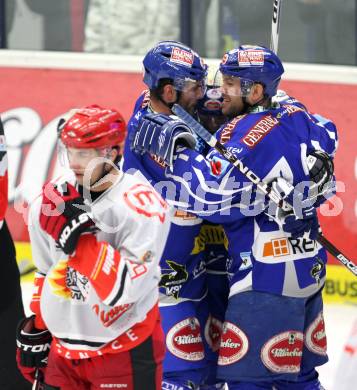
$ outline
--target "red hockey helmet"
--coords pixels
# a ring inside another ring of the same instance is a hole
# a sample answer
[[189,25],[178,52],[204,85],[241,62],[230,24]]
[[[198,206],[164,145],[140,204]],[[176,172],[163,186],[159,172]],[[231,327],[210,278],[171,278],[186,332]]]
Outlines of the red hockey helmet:
[[58,128],[59,132],[59,137],[65,147],[82,148],[97,148],[95,149],[110,147],[120,146],[125,139],[126,133],[126,124],[124,119],[120,113],[114,109],[106,109],[96,105],[92,105],[78,110],[66,121],[60,121]]

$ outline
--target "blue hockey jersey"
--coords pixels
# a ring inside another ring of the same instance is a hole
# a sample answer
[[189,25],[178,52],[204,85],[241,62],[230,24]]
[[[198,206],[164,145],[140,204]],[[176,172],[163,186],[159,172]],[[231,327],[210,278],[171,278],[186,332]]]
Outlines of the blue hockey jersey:
[[[160,305],[173,305],[188,300],[199,301],[205,297],[207,293],[204,251],[205,247],[204,236],[200,232],[202,224],[202,219],[195,214],[176,209],[175,215],[170,230],[166,246],[160,264],[162,272],[162,277],[160,283]],[[130,149],[130,141],[137,128],[138,122],[142,116],[151,111],[148,106],[149,98],[149,92],[145,91],[136,102],[133,115],[128,124],[128,134],[124,150],[124,157],[123,170],[129,173],[131,169],[140,170],[156,189],[165,196],[165,187],[162,181],[165,176],[165,166],[162,161],[148,154],[143,155],[139,155]]]
[[[264,197],[256,191],[255,186],[237,169],[227,162],[215,149],[211,149],[205,158],[193,150],[184,148],[178,150],[172,171],[166,168],[166,177],[175,187],[166,186],[166,198],[172,199],[178,207],[214,222],[224,224],[224,229],[228,239],[228,249],[232,258],[228,268],[230,273],[230,295],[250,289],[295,297],[306,297],[313,294],[322,287],[325,275],[326,252],[317,242],[305,237],[293,238],[280,229],[279,225],[264,212]],[[333,157],[337,144],[337,134],[334,124],[318,115],[312,116],[299,104],[277,104],[272,108],[238,116],[220,128],[216,135],[222,144],[264,181],[269,182],[280,175],[300,190],[308,187],[309,175],[305,157],[313,150],[323,150]]]

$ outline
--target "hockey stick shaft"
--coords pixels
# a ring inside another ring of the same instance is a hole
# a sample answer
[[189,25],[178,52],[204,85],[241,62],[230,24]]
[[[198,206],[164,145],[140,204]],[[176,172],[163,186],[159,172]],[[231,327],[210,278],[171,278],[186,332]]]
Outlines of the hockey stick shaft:
[[[272,21],[271,34],[270,49],[277,55],[278,49],[280,23],[280,21],[282,0],[273,0],[273,10]],[[318,242],[332,255],[335,257],[344,265],[355,275],[357,275],[357,266],[337,249],[334,245],[330,242],[321,234],[318,238]]]
[[271,30],[271,35],[270,48],[276,55],[278,51],[279,32],[280,26],[280,17],[282,0],[274,0],[273,5],[272,25]]
[[[283,199],[282,199],[265,183],[248,167],[212,135],[188,113],[183,108],[176,103],[171,110],[179,117],[206,142],[212,147],[216,149],[223,157],[233,165],[254,184],[256,185],[259,190],[263,193],[279,207],[286,211],[292,211],[292,206]],[[349,259],[319,232],[317,240],[331,255],[335,257],[357,277],[357,267],[352,260]]]
[[44,384],[43,379],[43,375],[40,369],[38,368],[37,367],[35,374],[35,379],[32,388],[32,390],[43,390],[43,386]]

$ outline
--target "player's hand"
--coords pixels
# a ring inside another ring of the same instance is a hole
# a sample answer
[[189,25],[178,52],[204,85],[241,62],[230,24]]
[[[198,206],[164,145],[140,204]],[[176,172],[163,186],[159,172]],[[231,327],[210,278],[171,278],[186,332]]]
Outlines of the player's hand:
[[300,192],[284,179],[279,177],[269,184],[273,192],[286,201],[293,208],[289,211],[284,211],[276,207],[273,207],[273,213],[270,212],[270,206],[267,214],[269,215],[277,222],[283,231],[290,234],[292,238],[308,235],[310,239],[315,240],[319,234],[320,230],[316,209],[311,203],[311,199],[304,199],[304,195]]
[[36,329],[34,324],[35,320],[35,316],[34,315],[30,317],[22,319],[18,325],[16,333],[16,339],[17,345],[16,358],[18,367],[23,376],[29,381],[33,383],[35,379],[36,370],[44,371],[47,365],[48,356],[52,339],[50,332],[46,329],[44,330]]
[[196,144],[196,140],[191,129],[181,120],[173,116],[169,116],[161,114],[147,114],[139,121],[138,128],[132,140],[131,147],[137,152],[142,154],[147,152],[160,158],[169,166],[173,167],[173,160],[177,145],[187,146],[191,148],[194,148]]
[[299,218],[294,214],[286,215],[283,219],[282,224],[282,228],[284,232],[290,233],[292,238],[301,237],[307,234],[311,240],[316,240],[319,234],[320,228],[317,216],[316,209],[312,206],[303,209],[303,217]]
[[333,160],[325,151],[316,150],[307,155],[306,163],[309,171],[309,174],[312,185],[310,186],[309,193],[310,198],[316,197],[315,207],[321,204],[334,194],[336,190],[335,186],[334,175],[334,165]]
[[60,188],[55,186],[50,182],[43,187],[43,194],[40,217],[40,227],[53,238],[64,253],[69,254],[73,253],[76,247],[80,235],[85,232],[92,232],[94,227],[94,223],[92,219],[92,214],[88,211],[83,199],[76,189],[71,184],[66,183]]

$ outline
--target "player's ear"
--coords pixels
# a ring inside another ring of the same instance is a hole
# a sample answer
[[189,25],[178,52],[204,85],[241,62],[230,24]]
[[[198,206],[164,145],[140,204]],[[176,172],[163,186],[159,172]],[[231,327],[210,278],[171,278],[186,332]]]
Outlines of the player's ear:
[[110,152],[110,157],[111,161],[113,161],[114,162],[117,157],[119,152],[117,148],[112,148]]
[[168,103],[172,103],[176,102],[177,94],[177,93],[173,85],[169,84],[166,84],[163,88],[163,90],[162,97],[164,101]]
[[251,88],[250,94],[249,96],[252,104],[255,104],[263,99],[264,95],[264,89],[263,85],[259,84],[260,83],[255,83]]

